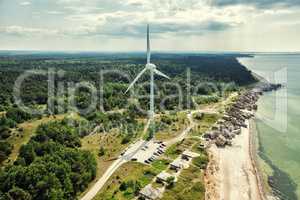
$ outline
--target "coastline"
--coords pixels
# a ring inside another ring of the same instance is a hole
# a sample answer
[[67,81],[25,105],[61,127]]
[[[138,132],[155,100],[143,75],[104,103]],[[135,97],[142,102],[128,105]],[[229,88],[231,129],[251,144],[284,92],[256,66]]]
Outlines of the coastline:
[[248,126],[249,136],[249,152],[252,165],[256,179],[258,189],[261,199],[270,199],[268,198],[267,197],[267,192],[265,189],[263,182],[263,175],[260,169],[260,166],[258,162],[257,147],[257,142],[256,144],[257,137],[255,133],[256,133],[256,129],[255,122],[252,118],[251,120],[250,118]]
[[[262,182],[264,190],[266,191],[266,194],[277,200],[284,199],[297,199],[297,197],[295,193],[294,193],[296,186],[296,185],[289,176],[289,175],[284,172],[274,165],[270,159],[264,154],[264,149],[261,143],[260,142],[259,133],[257,129],[255,129],[256,133],[257,147],[257,154],[256,154],[258,161],[259,172],[263,178],[263,182]],[[279,185],[282,181],[283,183],[284,184],[289,185],[289,188],[292,188],[289,194],[290,195],[288,195],[281,190]]]
[[[225,114],[219,125],[220,130],[205,134],[204,138],[206,135],[210,136],[212,145],[207,149],[210,160],[204,176],[206,188],[206,192],[205,199],[210,200],[214,200],[218,199],[222,200],[241,199],[249,200],[253,199],[258,200],[275,200],[279,198],[274,196],[273,188],[268,185],[269,177],[265,178],[266,174],[262,172],[260,164],[259,148],[260,148],[256,130],[256,125],[254,120],[257,107],[256,102],[260,96],[265,92],[278,89],[281,85],[274,85],[267,83],[265,83],[246,92]],[[240,128],[240,134],[232,134],[236,131],[230,131],[229,124],[238,125]],[[222,139],[222,135],[227,138],[225,143],[220,145],[220,136]],[[215,133],[219,134],[216,139],[211,138]]]
[[258,170],[252,154],[253,151],[252,138],[250,131],[249,120],[246,120],[247,128],[242,128],[242,133],[235,138],[231,147],[219,148],[215,145],[212,145],[208,150],[211,160],[205,174],[205,182],[207,190],[205,199],[210,200],[214,200],[218,199],[222,200],[241,199],[249,200],[253,199],[258,200],[265,200],[265,194],[262,188]]
[[249,150],[252,162],[253,167],[255,171],[257,181],[257,185],[259,189],[260,195],[262,199],[271,200],[275,200],[278,198],[272,194],[272,189],[268,183],[268,175],[262,171],[264,170],[263,169],[260,162],[264,162],[259,156],[258,154],[260,146],[259,139],[256,127],[255,119],[251,119],[249,125],[249,146],[250,150]]

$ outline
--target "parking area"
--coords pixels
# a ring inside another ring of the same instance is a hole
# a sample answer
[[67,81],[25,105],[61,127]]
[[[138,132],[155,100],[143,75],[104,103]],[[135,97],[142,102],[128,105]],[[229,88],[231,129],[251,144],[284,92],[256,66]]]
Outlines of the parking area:
[[138,162],[146,164],[149,164],[154,161],[154,160],[165,152],[165,148],[166,146],[165,144],[161,142],[150,141],[142,147],[133,157],[132,160]]

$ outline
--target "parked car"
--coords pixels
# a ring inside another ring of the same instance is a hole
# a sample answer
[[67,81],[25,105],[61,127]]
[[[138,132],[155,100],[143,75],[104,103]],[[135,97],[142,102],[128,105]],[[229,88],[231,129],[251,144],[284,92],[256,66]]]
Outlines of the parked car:
[[152,157],[148,159],[151,163],[152,162],[154,161],[154,157],[153,159]]
[[131,161],[137,161],[137,158],[132,158]]

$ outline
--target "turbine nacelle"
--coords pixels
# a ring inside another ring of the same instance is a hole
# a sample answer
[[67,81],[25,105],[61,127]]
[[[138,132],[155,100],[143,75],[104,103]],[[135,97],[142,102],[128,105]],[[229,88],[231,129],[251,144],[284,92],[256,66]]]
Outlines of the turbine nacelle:
[[[149,70],[150,72],[154,72],[153,73],[168,79],[170,79],[169,77],[160,71],[156,69],[156,65],[149,63],[147,64],[146,65],[146,66],[137,76],[134,80],[129,86],[125,93],[127,93],[135,84],[145,72]],[[152,85],[151,87],[153,87]]]
[[147,65],[146,63],[146,68],[149,70],[156,70],[156,68],[157,68],[155,64],[149,63]]

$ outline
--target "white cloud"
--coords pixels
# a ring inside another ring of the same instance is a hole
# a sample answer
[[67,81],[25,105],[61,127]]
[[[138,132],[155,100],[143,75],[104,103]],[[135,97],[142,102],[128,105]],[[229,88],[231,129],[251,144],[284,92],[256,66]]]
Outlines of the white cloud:
[[[201,40],[201,47],[204,42],[209,47],[213,41],[214,45],[219,48],[238,46],[243,42],[248,45],[255,44],[255,39],[265,37],[256,45],[261,45],[266,38],[274,39],[277,33],[282,33],[279,35],[288,35],[292,33],[296,35],[292,28],[279,30],[280,26],[284,25],[288,27],[296,27],[299,23],[300,12],[298,7],[290,8],[291,7],[257,6],[263,4],[251,3],[243,3],[247,0],[153,0],[90,0],[86,1],[78,0],[24,0],[19,4],[30,5],[31,13],[19,12],[18,9],[21,9],[18,4],[14,7],[10,6],[12,11],[6,11],[5,21],[0,28],[0,34],[11,35],[33,40],[37,37],[41,38],[45,36],[50,41],[58,38],[62,41],[69,39],[69,46],[75,39],[75,44],[80,42],[89,40],[89,45],[93,44],[93,40],[104,38],[108,45],[111,40],[120,42],[121,40],[142,41],[145,34],[145,25],[150,22],[152,35],[157,40],[171,41],[175,44],[182,40],[186,41],[187,35],[190,40],[196,40],[189,45],[192,46],[195,41]],[[222,2],[226,2],[226,5],[218,5],[214,2]],[[298,38],[294,39],[293,45],[300,42]],[[290,2],[297,0],[283,0]],[[226,42],[223,40],[226,35]],[[219,35],[220,39],[215,39]],[[2,0],[8,2],[11,0]],[[265,0],[269,2],[274,0]],[[260,0],[253,0],[257,2]]]
[[18,26],[9,26],[5,27],[0,27],[0,34],[4,34],[16,36],[47,36],[56,35],[60,32],[59,31],[51,29],[33,28]]
[[50,10],[52,11],[48,11],[45,13],[52,15],[60,15],[64,13],[60,11]]
[[25,2],[21,2],[20,5],[23,6],[27,6],[31,5],[31,2],[27,1],[23,1]]

